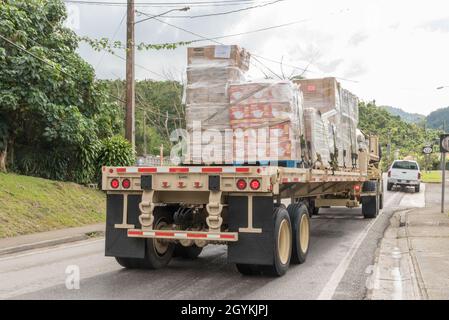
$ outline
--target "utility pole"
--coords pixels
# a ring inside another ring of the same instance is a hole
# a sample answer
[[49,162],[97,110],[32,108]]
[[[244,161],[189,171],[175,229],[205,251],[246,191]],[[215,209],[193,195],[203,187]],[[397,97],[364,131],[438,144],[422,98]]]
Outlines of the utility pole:
[[131,144],[134,151],[135,149],[135,67],[134,63],[135,55],[135,51],[134,46],[135,42],[134,25],[135,13],[134,0],[127,0],[127,34],[126,57],[126,103],[125,126],[125,137]]
[[144,110],[143,113],[143,127],[144,143],[144,155],[146,158],[147,152],[147,144],[146,127],[146,110]]

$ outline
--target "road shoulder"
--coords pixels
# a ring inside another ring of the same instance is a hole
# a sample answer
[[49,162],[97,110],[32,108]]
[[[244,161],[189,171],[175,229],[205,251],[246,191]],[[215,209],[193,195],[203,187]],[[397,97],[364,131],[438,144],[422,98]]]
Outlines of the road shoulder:
[[449,216],[440,213],[437,207],[419,208],[400,211],[396,211],[390,220],[390,224],[380,244],[376,257],[373,274],[369,282],[368,299],[380,300],[400,299],[407,300],[430,299],[449,299]]
[[17,253],[40,248],[44,248],[77,241],[86,240],[95,237],[104,235],[105,226],[103,222],[100,224],[96,224],[79,227],[62,229],[14,237],[8,238],[0,239],[0,256]]

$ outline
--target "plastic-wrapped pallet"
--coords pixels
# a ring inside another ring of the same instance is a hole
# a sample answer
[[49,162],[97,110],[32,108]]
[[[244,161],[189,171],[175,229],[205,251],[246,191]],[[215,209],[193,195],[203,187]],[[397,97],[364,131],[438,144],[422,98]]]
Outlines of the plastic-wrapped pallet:
[[358,113],[358,98],[347,90],[341,88],[340,91],[341,113],[341,121],[342,141],[345,152],[344,166],[349,168],[357,166],[357,156],[358,152],[357,141]]
[[[237,162],[245,162],[287,160],[301,161],[301,136],[304,131],[302,105],[302,98],[297,86],[289,81],[264,81],[260,82],[251,82],[236,84],[230,84],[229,88],[230,102],[230,124],[232,129],[236,131],[236,136],[234,142],[234,157]],[[239,130],[250,133],[242,133],[242,137],[237,135]],[[256,134],[258,139],[253,139]]]
[[330,150],[331,156],[337,155],[330,160],[334,160],[332,166],[336,166],[350,168],[356,165],[357,148],[356,135],[356,130],[358,123],[358,101],[357,97],[341,87],[335,78],[325,78],[321,79],[312,79],[298,80],[297,83],[300,84],[304,99],[304,108],[312,108],[320,112],[322,120],[328,123],[328,137],[334,141],[328,141],[333,145]]
[[336,80],[335,78],[331,77],[330,78],[314,79],[309,79],[297,80],[294,82],[300,85],[304,100],[304,106],[307,108],[313,108],[320,112],[323,116],[329,112],[340,111],[340,96],[339,92],[340,88],[340,84]]
[[[226,130],[230,131],[228,83],[233,82],[239,82],[244,80],[244,72],[248,70],[250,56],[245,50],[235,46],[205,46],[207,47],[188,48],[187,84],[185,89],[184,100],[186,107],[186,126],[191,138],[189,152],[184,162],[197,164],[208,163],[232,163],[232,141],[225,140]],[[200,123],[199,134],[193,134],[195,123]],[[221,139],[217,138],[221,135]]]
[[333,147],[333,137],[334,131],[328,129],[331,125],[328,121],[323,119],[320,112],[313,108],[306,108],[304,111],[305,135],[306,144],[309,151],[309,163],[311,167],[326,168],[330,167],[331,154]]

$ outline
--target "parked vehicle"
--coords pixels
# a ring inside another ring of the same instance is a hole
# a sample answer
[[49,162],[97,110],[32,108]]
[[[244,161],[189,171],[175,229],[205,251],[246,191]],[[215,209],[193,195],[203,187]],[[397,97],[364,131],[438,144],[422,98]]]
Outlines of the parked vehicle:
[[395,160],[388,171],[387,190],[391,191],[394,186],[409,187],[413,187],[415,190],[415,192],[420,192],[421,174],[420,170],[419,165],[416,161],[406,160]]

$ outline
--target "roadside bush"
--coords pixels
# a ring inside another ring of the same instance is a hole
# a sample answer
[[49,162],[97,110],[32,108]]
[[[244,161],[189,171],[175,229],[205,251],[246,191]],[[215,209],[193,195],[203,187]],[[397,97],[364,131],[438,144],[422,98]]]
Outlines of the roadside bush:
[[97,163],[97,181],[101,181],[101,166],[131,166],[135,164],[136,159],[130,143],[126,139],[119,135],[102,140],[98,156]]

